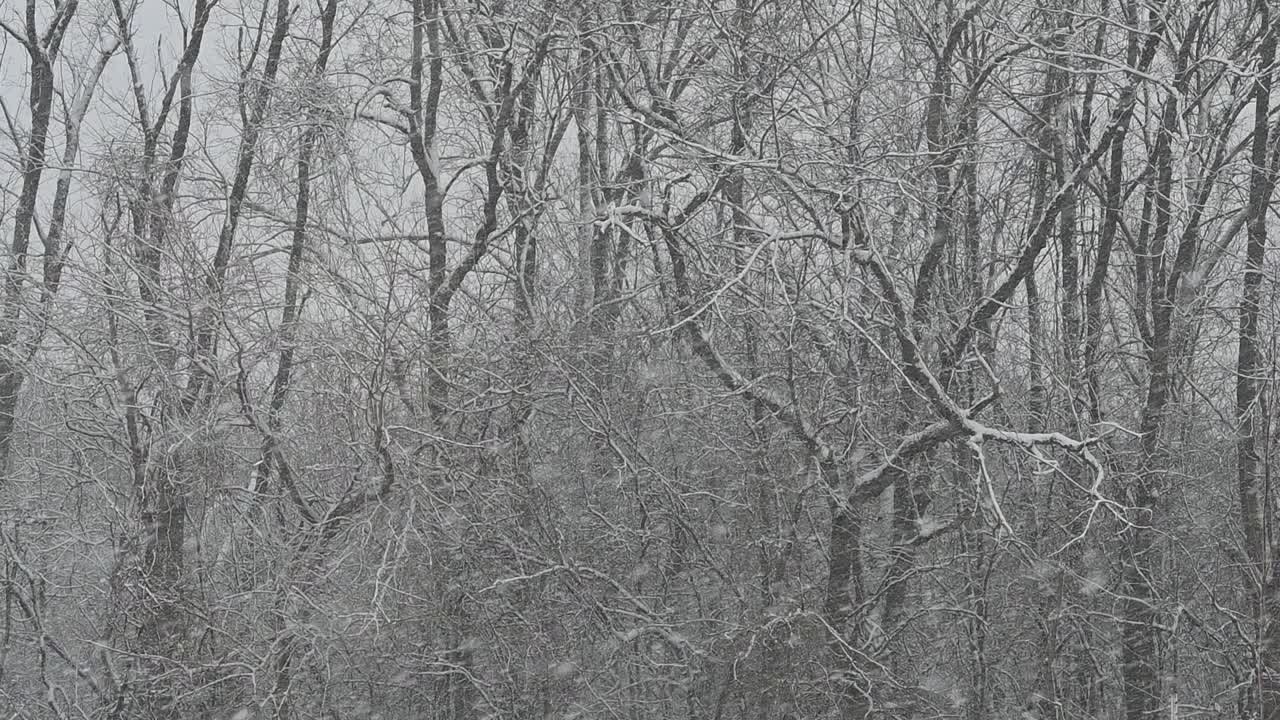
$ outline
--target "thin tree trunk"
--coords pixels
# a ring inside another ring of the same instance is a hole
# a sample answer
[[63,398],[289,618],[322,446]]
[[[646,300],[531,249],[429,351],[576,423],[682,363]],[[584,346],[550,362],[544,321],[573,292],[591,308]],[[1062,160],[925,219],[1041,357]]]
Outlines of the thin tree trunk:
[[441,13],[438,0],[412,0],[412,44],[410,61],[408,130],[407,135],[412,155],[423,183],[423,195],[428,237],[428,412],[434,424],[440,426],[449,407],[448,369],[450,342],[448,299],[446,295],[448,254],[444,210],[444,197],[437,137],[438,111],[443,82],[443,59],[440,38]]
[[63,167],[57,179],[54,200],[44,241],[43,270],[43,294],[36,308],[36,324],[28,339],[22,338],[23,287],[27,279],[31,235],[36,225],[38,199],[46,163],[46,149],[56,93],[54,63],[58,60],[63,39],[79,7],[78,0],[65,0],[57,5],[58,11],[42,35],[35,25],[36,1],[27,0],[26,36],[21,41],[29,57],[28,115],[30,123],[20,162],[21,185],[14,214],[10,265],[4,279],[3,314],[0,323],[0,486],[7,480],[19,397],[26,374],[25,359],[33,355],[43,334],[45,316],[58,289],[65,258],[62,237],[72,179],[71,170],[78,154],[81,124],[87,112],[90,100],[106,65],[120,43],[112,42],[100,52],[67,111],[66,143],[61,160]]
[[1269,167],[1270,128],[1269,117],[1277,37],[1269,6],[1259,6],[1261,37],[1257,52],[1258,74],[1254,82],[1254,115],[1249,188],[1246,253],[1239,312],[1239,334],[1236,376],[1236,417],[1238,422],[1236,448],[1238,498],[1245,539],[1244,550],[1251,567],[1248,576],[1257,578],[1257,584],[1247,589],[1260,637],[1256,663],[1261,714],[1263,720],[1280,720],[1280,621],[1275,611],[1280,608],[1275,598],[1280,583],[1272,566],[1272,553],[1266,532],[1270,513],[1259,473],[1259,441],[1265,422],[1264,374],[1267,367],[1260,334],[1263,271],[1268,233],[1266,219],[1275,182]]
[[[186,499],[192,485],[191,460],[182,447],[155,442],[160,427],[153,426],[151,438],[136,437],[134,498],[141,545],[136,568],[127,568],[128,556],[122,556],[120,570],[137,574],[140,591],[132,602],[144,608],[136,639],[148,682],[128,689],[135,698],[121,696],[117,706],[135,705],[141,717],[166,717],[178,711],[177,685],[184,671],[179,664],[186,653],[185,573]],[[143,89],[137,52],[131,40],[133,17],[118,0],[113,3],[134,85],[137,119],[144,136],[142,166],[136,181],[139,198],[132,207],[141,300],[147,336],[163,367],[177,369],[177,352],[169,338],[167,300],[162,280],[162,260],[171,235],[171,221],[192,123],[192,71],[201,48],[212,5],[204,0],[197,0],[191,31],[153,124]],[[290,19],[287,0],[279,0],[261,84],[255,94],[239,148],[229,203],[231,210],[224,219],[214,260],[207,272],[205,291],[211,304],[220,301],[239,216],[247,191],[257,145]],[[164,424],[190,422],[208,395],[212,378],[207,374],[216,350],[216,321],[211,312],[200,318],[194,351],[195,370],[184,387],[166,386],[156,390]],[[157,164],[158,138],[176,97],[179,114],[164,166]],[[158,188],[151,176],[164,168]]]
[[[282,479],[283,488],[299,508],[304,507],[281,447],[280,438],[284,423],[284,412],[292,382],[302,308],[302,270],[308,235],[314,157],[322,129],[321,120],[313,109],[301,139],[296,166],[296,193],[280,326],[280,347],[255,485],[256,497],[264,497],[272,476]],[[291,688],[293,680],[293,661],[298,638],[284,626],[289,619],[283,603],[279,598],[271,616],[271,626],[274,636],[271,670],[273,677],[269,695],[272,717],[276,720],[289,720],[292,716]],[[311,72],[314,81],[323,83],[333,43],[338,0],[326,0],[321,10],[321,36],[319,49]],[[276,592],[284,594],[297,590],[285,587]]]

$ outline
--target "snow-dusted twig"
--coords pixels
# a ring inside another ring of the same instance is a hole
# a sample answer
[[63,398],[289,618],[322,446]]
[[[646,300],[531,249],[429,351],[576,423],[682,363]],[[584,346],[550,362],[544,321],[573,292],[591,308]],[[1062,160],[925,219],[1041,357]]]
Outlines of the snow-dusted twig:
[[978,476],[975,480],[981,486],[978,490],[979,497],[985,493],[987,505],[997,521],[999,529],[1004,531],[1009,537],[1014,534],[1012,527],[1004,514],[994,488],[994,483],[987,468],[986,461],[980,435],[971,435],[966,443],[973,451],[978,463]]

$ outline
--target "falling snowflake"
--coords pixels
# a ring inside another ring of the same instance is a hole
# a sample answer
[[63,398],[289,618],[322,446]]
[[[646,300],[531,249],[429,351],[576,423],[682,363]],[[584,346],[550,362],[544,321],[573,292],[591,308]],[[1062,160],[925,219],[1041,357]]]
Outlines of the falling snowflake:
[[576,675],[578,669],[577,664],[571,661],[563,661],[558,663],[554,663],[550,669],[553,676],[558,679],[563,680],[568,679]]
[[1085,577],[1082,583],[1080,592],[1084,595],[1090,596],[1105,588],[1107,581],[1105,573],[1101,571],[1094,571]]
[[941,522],[935,517],[930,515],[915,520],[918,535],[922,537],[928,537],[935,534],[940,531],[945,527],[945,523]]

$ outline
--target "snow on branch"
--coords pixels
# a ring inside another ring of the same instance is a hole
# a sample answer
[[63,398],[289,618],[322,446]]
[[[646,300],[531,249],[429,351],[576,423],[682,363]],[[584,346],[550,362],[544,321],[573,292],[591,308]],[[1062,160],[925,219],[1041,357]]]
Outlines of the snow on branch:
[[[972,418],[997,396],[993,395],[968,408],[961,407],[949,394],[929,367],[914,332],[904,297],[877,253],[866,245],[851,249],[824,233],[815,231],[768,233],[752,255],[752,260],[768,245],[781,240],[818,239],[831,247],[845,249],[853,261],[866,268],[874,278],[893,315],[893,330],[898,342],[904,373],[929,401],[940,418],[919,431],[904,436],[882,463],[856,477],[837,501],[857,504],[873,499],[895,482],[913,458],[940,444],[963,437],[978,459],[981,472],[979,494],[1006,531],[1013,532],[1001,510],[985,462],[982,446],[987,439],[1031,450],[1042,462],[1053,463],[1037,451],[1042,446],[1053,446],[1078,454],[1093,471],[1095,478],[1087,491],[1095,501],[1094,510],[1104,505],[1117,509],[1099,493],[1106,475],[1104,467],[1089,448],[1098,438],[1078,440],[1059,432],[1022,432],[991,427]],[[836,456],[809,421],[792,406],[767,388],[744,379],[716,350],[697,321],[703,312],[717,301],[723,289],[697,310],[690,305],[687,269],[677,232],[664,215],[642,206],[616,206],[597,221],[607,224],[618,223],[622,216],[642,216],[663,230],[673,267],[681,308],[680,319],[667,330],[687,328],[694,350],[725,388],[761,404],[782,421],[815,457],[830,485],[839,484],[839,473],[835,470]],[[742,280],[742,272],[727,284]]]

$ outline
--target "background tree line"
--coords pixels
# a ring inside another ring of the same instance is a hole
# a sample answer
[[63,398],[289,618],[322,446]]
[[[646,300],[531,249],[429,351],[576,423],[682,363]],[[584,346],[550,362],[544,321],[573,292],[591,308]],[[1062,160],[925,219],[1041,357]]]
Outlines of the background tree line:
[[1280,109],[1272,105],[1280,8],[1264,0],[916,0],[550,1],[528,0],[23,0],[0,9],[3,186],[0,227],[9,244],[0,302],[1,707],[16,718],[606,718],[1126,718],[1280,718],[1280,554],[1275,531],[1277,316],[1272,200],[1280,164]]

